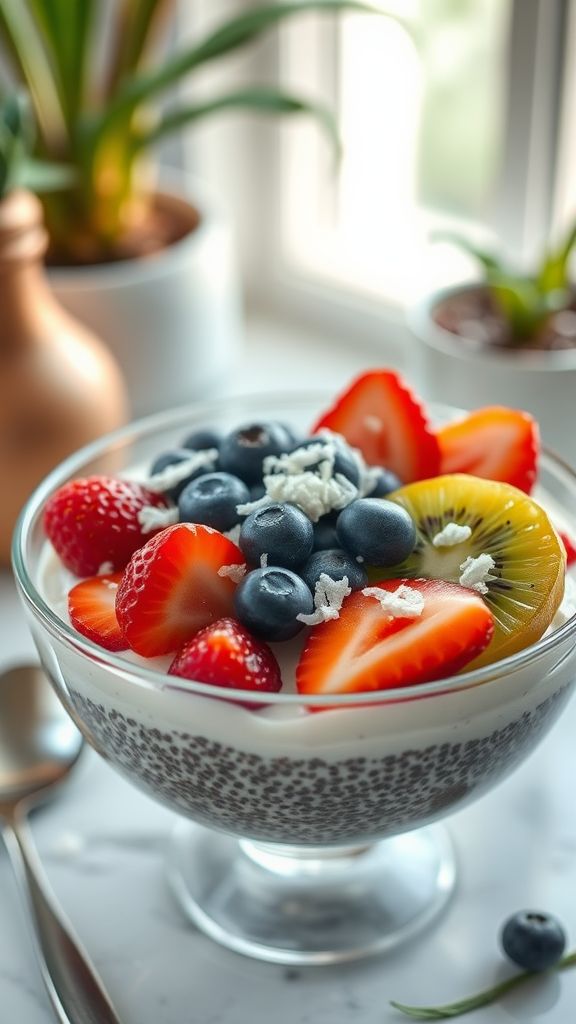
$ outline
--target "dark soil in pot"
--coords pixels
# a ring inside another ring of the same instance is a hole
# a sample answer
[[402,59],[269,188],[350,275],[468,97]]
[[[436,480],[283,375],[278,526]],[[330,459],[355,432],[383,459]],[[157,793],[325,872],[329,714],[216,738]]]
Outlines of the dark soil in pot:
[[[75,259],[66,258],[56,250],[49,248],[46,259],[47,265],[54,268],[86,265],[84,266],[107,264],[120,261],[144,258],[158,253],[183,239],[197,229],[201,220],[198,209],[179,197],[163,193],[156,193],[153,198],[152,203],[146,206],[142,218],[128,229],[111,250],[97,252],[87,243],[86,251]],[[75,247],[79,255],[79,246]]]
[[566,309],[552,315],[546,323],[534,337],[521,340],[514,338],[503,315],[487,288],[471,288],[452,292],[436,304],[432,311],[432,318],[438,326],[460,338],[461,343],[477,351],[485,347],[511,350],[524,349],[543,351],[556,351],[576,348],[576,297]]

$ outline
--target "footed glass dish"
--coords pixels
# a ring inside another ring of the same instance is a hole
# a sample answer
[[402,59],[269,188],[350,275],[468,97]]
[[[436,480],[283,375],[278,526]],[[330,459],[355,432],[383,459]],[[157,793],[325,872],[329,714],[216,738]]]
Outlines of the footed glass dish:
[[[491,666],[415,687],[329,697],[298,695],[291,681],[300,641],[275,646],[287,682],[279,694],[244,693],[167,676],[163,663],[105,651],[74,631],[65,614],[65,574],[49,551],[42,527],[43,510],[49,496],[67,480],[96,473],[139,475],[161,451],[175,446],[194,428],[212,427],[225,431],[249,420],[281,419],[304,432],[327,401],[327,394],[246,396],[178,410],[140,421],[82,450],[55,469],[29,500],[15,532],[13,556],[17,585],[41,661],[65,707],[90,744],[129,781],[178,815],[166,864],[173,889],[190,918],[210,936],[236,951],[279,963],[308,964],[347,961],[389,949],[427,925],[443,908],[455,887],[456,867],[449,837],[440,820],[491,790],[527,757],[557,718],[571,695],[576,677],[576,616],[572,616],[533,645]],[[552,454],[543,453],[537,497],[568,528],[576,505],[576,474]],[[438,423],[452,417],[454,410],[437,407],[431,412]]]

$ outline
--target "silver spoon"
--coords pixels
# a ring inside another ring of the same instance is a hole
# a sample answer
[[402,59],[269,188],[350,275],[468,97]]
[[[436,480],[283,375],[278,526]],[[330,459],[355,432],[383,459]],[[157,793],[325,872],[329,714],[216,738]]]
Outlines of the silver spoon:
[[78,759],[83,745],[82,737],[67,715],[39,666],[21,666],[0,674],[0,827],[4,824],[3,838],[21,891],[35,926],[34,940],[43,978],[58,1019],[63,1024],[120,1024],[93,966],[52,896],[27,830],[26,817],[32,807],[49,799],[68,775]]

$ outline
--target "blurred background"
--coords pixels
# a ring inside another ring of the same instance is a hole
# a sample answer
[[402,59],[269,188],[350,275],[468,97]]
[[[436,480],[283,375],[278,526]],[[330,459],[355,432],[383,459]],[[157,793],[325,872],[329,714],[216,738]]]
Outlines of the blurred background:
[[[449,245],[430,245],[431,233],[443,228],[493,242],[513,259],[525,264],[574,213],[574,175],[573,118],[574,76],[570,3],[559,0],[399,0],[375,5],[398,15],[402,21],[345,13],[328,23],[325,17],[306,15],[252,52],[250,61],[280,82],[319,96],[335,111],[344,149],[337,174],[325,139],[311,120],[224,124],[224,117],[199,130],[189,144],[194,169],[217,183],[234,206],[249,310],[296,316],[353,345],[366,340],[382,353],[404,357],[403,309],[434,288],[459,281],[477,271],[472,261]],[[213,20],[220,4],[186,4],[187,16]],[[237,72],[253,76],[255,70],[244,65]]]
[[[576,310],[570,260],[576,241],[574,187],[574,4],[569,0],[320,0],[315,2],[223,0],[0,0],[0,61],[4,99],[0,115],[0,270],[0,301],[5,312],[0,337],[0,469],[24,478],[14,500],[17,508],[37,480],[66,453],[125,419],[213,394],[286,386],[340,388],[367,366],[386,365],[403,371],[422,397],[467,408],[501,403],[526,409],[539,419],[545,441],[575,461]],[[34,394],[34,423],[23,422],[23,393]],[[42,202],[23,209],[22,192]],[[92,396],[96,412],[87,419],[85,402]],[[15,224],[22,237],[14,260]]]

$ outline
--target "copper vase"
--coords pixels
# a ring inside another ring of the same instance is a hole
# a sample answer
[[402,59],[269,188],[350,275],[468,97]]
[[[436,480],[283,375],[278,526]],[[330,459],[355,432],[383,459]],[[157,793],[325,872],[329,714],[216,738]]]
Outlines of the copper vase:
[[120,372],[110,352],[101,341],[61,308],[51,292],[45,276],[42,260],[47,244],[40,201],[28,191],[14,191],[0,202],[0,478],[2,482],[2,499],[0,503],[0,563],[9,563],[11,535],[19,511],[32,490],[54,466],[72,451],[125,422],[127,415],[126,393]]

